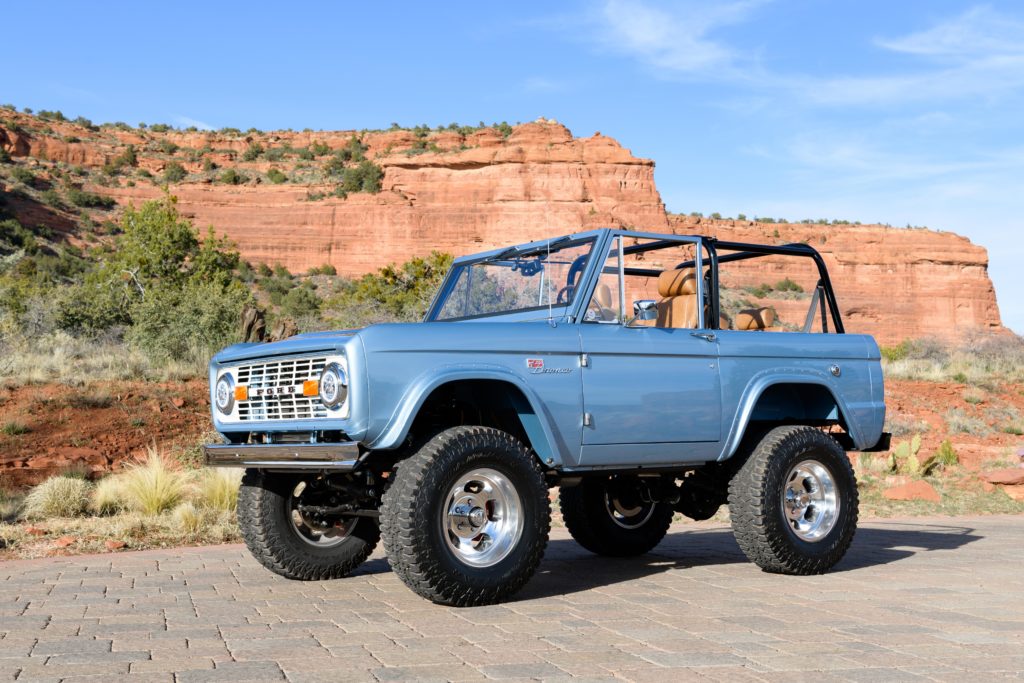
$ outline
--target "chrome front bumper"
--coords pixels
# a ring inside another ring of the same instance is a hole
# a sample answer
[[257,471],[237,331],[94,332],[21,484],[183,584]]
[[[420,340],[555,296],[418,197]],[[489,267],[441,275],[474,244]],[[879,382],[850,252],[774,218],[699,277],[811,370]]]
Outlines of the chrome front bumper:
[[204,458],[207,466],[218,467],[238,467],[264,469],[291,470],[326,469],[338,471],[352,471],[357,466],[360,453],[358,444],[354,442],[306,444],[220,444],[203,446]]

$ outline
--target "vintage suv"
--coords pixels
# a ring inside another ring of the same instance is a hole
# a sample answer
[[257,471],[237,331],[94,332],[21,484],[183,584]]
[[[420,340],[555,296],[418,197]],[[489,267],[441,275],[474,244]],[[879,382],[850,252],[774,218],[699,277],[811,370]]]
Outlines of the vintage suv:
[[[416,593],[438,603],[463,606],[495,603],[518,591],[536,570],[547,544],[550,522],[549,487],[558,486],[561,514],[573,538],[593,553],[626,557],[650,552],[664,537],[676,512],[700,521],[728,503],[735,538],[748,557],[766,571],[793,574],[824,573],[843,557],[855,533],[859,494],[846,450],[881,450],[888,446],[879,348],[871,336],[846,334],[824,262],[806,243],[771,246],[729,242],[703,237],[604,228],[456,259],[422,323],[380,324],[357,330],[304,334],[271,344],[238,344],[216,354],[209,368],[213,421],[224,442],[204,448],[208,465],[246,468],[237,505],[242,534],[254,557],[279,575],[300,580],[343,577],[365,560],[382,537],[391,567]],[[809,276],[804,287],[791,278]]]

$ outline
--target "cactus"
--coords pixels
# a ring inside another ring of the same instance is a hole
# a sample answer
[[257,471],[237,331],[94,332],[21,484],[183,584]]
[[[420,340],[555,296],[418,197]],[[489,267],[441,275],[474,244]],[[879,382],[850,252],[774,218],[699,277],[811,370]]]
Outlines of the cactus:
[[899,473],[916,477],[926,475],[925,466],[918,458],[921,446],[921,438],[919,434],[915,434],[909,442],[905,441],[897,443],[890,453],[888,461],[888,471],[892,473]]

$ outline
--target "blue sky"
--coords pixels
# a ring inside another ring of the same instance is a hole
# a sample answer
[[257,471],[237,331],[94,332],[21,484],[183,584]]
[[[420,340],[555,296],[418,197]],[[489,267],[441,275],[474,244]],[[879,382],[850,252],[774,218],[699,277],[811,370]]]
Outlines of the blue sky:
[[104,121],[271,128],[337,129],[405,125],[558,119],[580,136],[602,131],[657,163],[656,182],[670,211],[838,219],[920,225],[962,233],[989,249],[993,279],[1005,323],[1024,334],[1024,136],[1024,5],[1018,2],[757,0],[692,3],[611,1],[601,3],[388,3],[228,3],[14,3],[4,9],[6,53],[13,58],[0,81],[0,101]]

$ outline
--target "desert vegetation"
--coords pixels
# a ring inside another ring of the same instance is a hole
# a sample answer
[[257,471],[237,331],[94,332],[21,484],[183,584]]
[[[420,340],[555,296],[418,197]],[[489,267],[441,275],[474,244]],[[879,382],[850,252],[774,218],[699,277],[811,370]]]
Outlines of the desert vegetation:
[[198,469],[154,447],[140,460],[128,464],[120,471],[91,482],[79,472],[72,471],[48,478],[22,495],[0,489],[0,550],[20,557],[30,557],[66,552],[100,552],[126,548],[137,549],[186,543],[197,544],[233,541],[239,538],[235,521],[240,471]]

